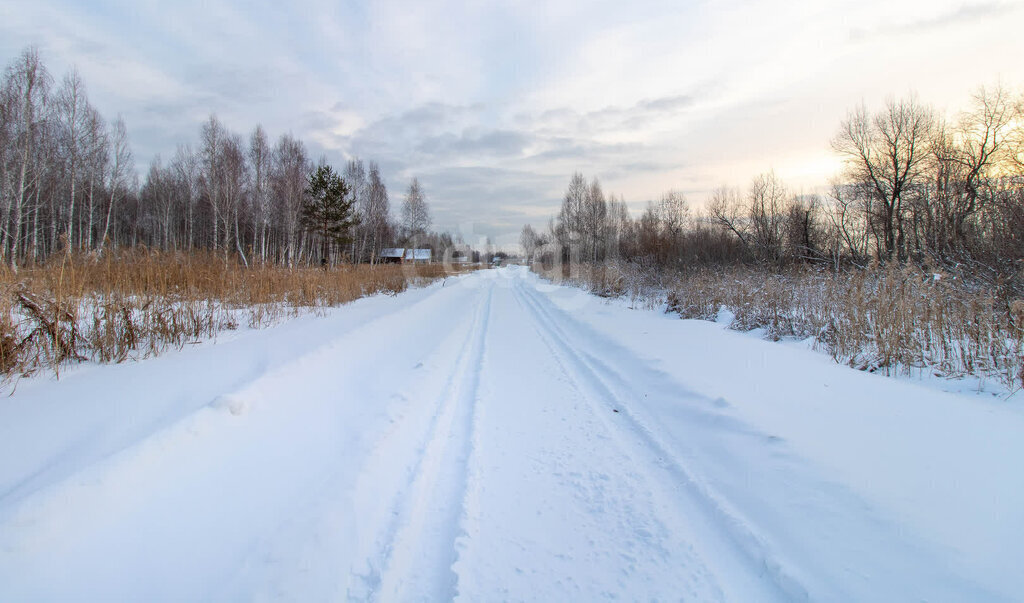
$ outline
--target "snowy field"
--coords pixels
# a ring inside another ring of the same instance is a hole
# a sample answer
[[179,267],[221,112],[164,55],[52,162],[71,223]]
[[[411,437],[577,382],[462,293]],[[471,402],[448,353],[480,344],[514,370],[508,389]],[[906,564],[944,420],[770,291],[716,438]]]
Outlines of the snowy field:
[[811,350],[758,340],[715,324],[625,308],[573,289],[553,286],[520,268],[482,271],[395,296],[363,299],[319,317],[309,316],[136,363],[79,366],[55,381],[45,377],[21,381],[14,395],[0,400],[0,601],[58,600],[145,601],[529,600],[942,601],[1022,600],[1024,593],[1024,415],[1018,399],[942,392],[929,385],[852,371]]

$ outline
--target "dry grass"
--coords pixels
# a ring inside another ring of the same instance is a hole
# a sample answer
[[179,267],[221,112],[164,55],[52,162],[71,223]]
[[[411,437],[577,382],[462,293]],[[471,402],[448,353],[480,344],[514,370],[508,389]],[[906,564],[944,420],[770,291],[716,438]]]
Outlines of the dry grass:
[[149,356],[212,336],[223,330],[237,328],[241,322],[252,328],[266,326],[291,315],[335,306],[376,293],[398,294],[412,285],[424,284],[449,274],[444,266],[342,266],[328,270],[269,266],[246,269],[220,255],[204,253],[164,254],[142,249],[108,254],[101,258],[86,256],[61,256],[42,266],[18,269],[0,268],[0,372],[5,378],[30,374],[43,368],[58,371],[65,362],[87,360],[114,362]]
[[635,306],[641,306],[649,309],[664,303],[664,292],[672,287],[677,280],[676,275],[661,270],[654,266],[641,265],[633,263],[607,262],[608,263],[563,265],[548,269],[536,262],[531,268],[545,278],[584,288],[596,295],[603,297],[628,297]]
[[687,318],[715,320],[723,308],[733,315],[731,327],[738,330],[764,329],[766,337],[778,340],[784,337],[815,338],[815,346],[829,353],[836,361],[863,370],[891,373],[926,371],[948,377],[973,376],[997,380],[1012,391],[1024,387],[1024,300],[1000,297],[993,287],[966,283],[962,276],[908,266],[834,272],[807,268],[780,273],[755,268],[705,269],[686,273],[660,274],[652,269],[615,264],[590,268],[573,268],[578,282],[596,293],[642,300],[649,306],[665,302],[668,310]]

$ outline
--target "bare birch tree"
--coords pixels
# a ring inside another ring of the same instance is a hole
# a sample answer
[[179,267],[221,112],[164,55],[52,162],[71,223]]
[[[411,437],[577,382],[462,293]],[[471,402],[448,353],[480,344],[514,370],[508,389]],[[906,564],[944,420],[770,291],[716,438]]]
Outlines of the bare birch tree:
[[390,236],[390,207],[387,189],[377,164],[370,161],[367,182],[366,200],[363,212],[364,226],[370,237],[370,260],[371,264],[375,263],[386,241]]
[[9,131],[7,139],[13,150],[11,154],[17,165],[17,185],[7,190],[13,223],[8,234],[10,245],[9,261],[15,271],[22,252],[21,247],[24,213],[31,185],[30,165],[37,153],[37,142],[40,132],[39,123],[46,113],[49,90],[52,80],[34,47],[30,47],[24,51],[5,73],[3,93]]
[[261,126],[257,125],[250,136],[248,155],[250,169],[249,174],[249,187],[251,198],[251,205],[253,210],[255,247],[258,251],[256,252],[261,262],[267,262],[268,231],[270,224],[270,213],[271,209],[269,183],[271,159],[271,152],[265,132]]
[[284,134],[279,140],[274,151],[271,184],[274,195],[283,244],[280,261],[289,265],[294,266],[298,260],[300,219],[307,174],[311,171],[304,144],[289,134]]
[[401,223],[404,230],[404,236],[409,240],[411,245],[415,246],[421,237],[425,235],[431,224],[431,218],[425,195],[417,178],[413,178],[402,204],[401,209]]
[[101,252],[109,241],[111,221],[114,214],[114,208],[118,197],[127,186],[130,176],[134,170],[134,163],[128,140],[127,129],[123,118],[119,115],[113,123],[109,136],[111,144],[111,157],[108,176],[109,195],[103,231],[99,241],[99,248]]

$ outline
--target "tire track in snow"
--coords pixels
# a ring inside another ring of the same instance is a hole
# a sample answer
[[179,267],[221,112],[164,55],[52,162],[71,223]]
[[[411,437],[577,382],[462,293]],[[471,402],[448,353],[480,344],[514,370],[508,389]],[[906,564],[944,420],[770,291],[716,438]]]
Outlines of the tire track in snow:
[[[408,412],[373,444],[374,452],[360,470],[360,476],[353,499],[357,501],[371,501],[383,497],[388,503],[381,509],[355,509],[356,514],[366,514],[364,518],[375,532],[368,537],[356,537],[358,551],[355,556],[356,564],[351,569],[351,577],[347,595],[350,600],[371,600],[380,589],[382,575],[390,561],[396,536],[408,513],[409,493],[419,476],[429,444],[438,437],[439,424],[450,397],[449,392],[455,385],[460,376],[459,371],[472,344],[484,298],[476,301],[465,335],[458,345],[458,352],[451,363],[451,370],[447,376],[438,396],[421,412]],[[382,477],[399,472],[403,477],[397,484],[385,482]],[[411,457],[402,447],[411,438],[416,439]],[[417,432],[416,423],[425,420],[426,427]],[[407,395],[400,395],[404,400],[408,400]]]
[[[322,385],[332,385],[323,375],[343,376],[349,384],[360,378],[351,368],[337,372],[338,359],[352,358],[352,339],[371,341],[355,365],[368,368],[392,343],[374,331],[386,323],[389,331],[407,332],[425,316],[443,312],[454,302],[471,301],[464,288],[450,287],[364,323],[297,357],[278,365],[233,394],[241,404],[237,413],[227,405],[204,405],[130,446],[87,465],[68,478],[51,484],[20,504],[2,510],[16,521],[0,524],[0,546],[38,546],[39,533],[79,546],[68,554],[71,561],[89,563],[79,552],[97,537],[123,541],[127,548],[144,548],[136,535],[117,529],[119,511],[132,516],[136,523],[149,514],[162,532],[154,537],[153,559],[163,557],[166,541],[196,540],[195,525],[207,525],[212,545],[196,556],[214,556],[200,570],[229,579],[219,584],[183,585],[161,591],[164,599],[252,599],[255,584],[259,594],[295,592],[303,574],[332,563],[334,579],[340,583],[337,557],[319,560],[307,556],[278,557],[274,548],[283,545],[288,554],[298,552],[294,536],[324,538],[324,551],[345,554],[346,532],[310,533],[296,518],[307,512],[321,513],[335,494],[345,495],[353,482],[351,466],[365,460],[359,440],[376,434],[386,425],[388,409],[348,412],[349,403]],[[446,314],[405,348],[402,357],[420,357],[453,342],[450,331],[465,328],[468,317]],[[141,599],[146,588],[137,576],[133,581],[103,583],[113,599]],[[159,513],[161,492],[176,496],[189,489],[203,495]],[[91,522],[81,522],[81,508],[97,508]],[[351,522],[314,519],[308,525],[347,525]],[[241,574],[259,577],[252,585],[232,578]],[[278,446],[298,435],[302,434],[301,446]],[[201,451],[221,452],[210,462],[202,461]],[[264,585],[279,587],[283,576],[288,590],[259,589]],[[250,532],[237,529],[248,520],[256,528]],[[77,499],[74,508],[64,504],[70,498]],[[239,479],[235,469],[245,471],[246,479]],[[357,432],[350,419],[363,424]],[[351,390],[339,383],[344,395]],[[369,386],[373,394],[383,388]]]
[[[211,400],[208,406],[222,406],[225,398],[256,389],[261,381],[280,377],[285,378],[298,367],[333,355],[350,341],[363,334],[373,332],[382,323],[399,319],[416,312],[430,313],[423,308],[432,305],[440,305],[445,296],[445,290],[438,290],[413,302],[374,316],[365,322],[345,331],[283,363],[267,368],[243,383],[230,392],[225,392]],[[447,292],[456,291],[454,287],[446,290]],[[200,408],[196,412],[203,410],[205,406]]]
[[[66,465],[66,459],[77,459],[77,449],[91,442],[87,439],[67,444],[59,461],[55,459],[7,486],[0,493],[0,501],[5,507],[12,508],[30,497],[43,495],[60,487],[62,483],[74,481],[80,475],[97,466],[103,466],[141,446],[153,438],[178,431],[213,407],[232,405],[237,394],[256,388],[261,381],[276,375],[285,375],[294,368],[330,354],[352,337],[371,330],[384,321],[391,320],[432,305],[440,304],[444,293],[453,291],[457,287],[435,287],[437,291],[427,294],[411,303],[388,309],[364,322],[337,333],[279,364],[268,366],[265,357],[236,378],[228,388],[207,399],[205,404],[191,407],[171,418],[159,417],[152,430],[142,430],[139,435],[119,443],[100,455],[73,462],[70,467]],[[286,325],[286,321],[269,328]]]
[[457,576],[451,568],[458,556],[456,544],[463,512],[476,403],[493,293],[492,283],[477,306],[473,322],[462,351],[448,380],[437,411],[432,420],[428,435],[409,474],[411,479],[395,495],[390,505],[393,518],[378,542],[378,549],[367,558],[370,574],[358,576],[368,592],[349,592],[350,598],[364,598],[372,600],[407,600],[417,598],[432,600],[452,599],[457,591]]
[[[302,494],[310,499],[299,507],[252,552],[229,587],[215,594],[212,599],[263,599],[267,593],[278,593],[272,596],[303,599],[303,592],[331,593],[331,599],[370,600],[380,585],[382,564],[386,562],[409,488],[420,468],[425,448],[436,430],[446,392],[452,388],[457,372],[435,375],[423,365],[428,358],[444,366],[456,367],[472,340],[476,323],[474,311],[448,327],[450,335],[435,340],[426,338],[427,346],[413,357],[425,360],[408,366],[415,378],[403,384],[404,374],[395,375],[373,401],[387,405],[391,424],[367,436],[368,454],[340,459],[318,487]],[[296,532],[303,535],[298,547],[276,541],[280,535],[287,539]],[[241,584],[259,583],[252,596],[236,590]],[[472,293],[456,303],[474,304],[473,289],[461,288],[457,294]],[[261,560],[273,556],[283,567],[269,567]],[[375,320],[364,323],[363,328],[380,328]],[[409,392],[431,391],[420,400]],[[318,583],[316,589],[309,591],[310,583]],[[445,304],[452,304],[450,297],[444,297]],[[439,386],[442,395],[433,396]],[[343,466],[352,468],[345,471],[336,470]],[[345,520],[357,517],[358,523]]]
[[486,365],[481,376],[481,397],[474,433],[474,448],[458,560],[454,568],[459,576],[458,600],[519,600],[582,601],[621,598],[628,600],[723,600],[722,577],[714,575],[693,543],[700,543],[669,509],[673,502],[660,488],[651,488],[646,474],[636,469],[638,457],[619,445],[604,422],[567,379],[546,344],[533,327],[535,321],[510,290],[512,280],[505,275],[496,289]]
[[[765,594],[781,600],[808,599],[808,590],[780,564],[767,545],[710,487],[665,445],[652,431],[637,420],[629,411],[630,402],[637,403],[627,380],[611,368],[611,363],[600,362],[590,354],[584,355],[560,326],[559,322],[545,306],[552,302],[538,299],[539,293],[532,291],[520,281],[516,281],[513,288],[517,298],[534,319],[534,327],[549,349],[572,386],[578,391],[626,450],[635,451],[648,462],[638,463],[638,467],[647,474],[650,485],[662,483],[675,484],[674,497],[687,512],[686,517],[700,516],[701,520],[690,524],[697,528],[697,535],[728,543],[724,549],[732,558],[724,562],[746,568],[746,574],[756,578],[770,590]],[[627,422],[608,421],[607,411],[613,410]],[[712,550],[706,542],[701,542],[699,550]],[[595,405],[598,400],[603,401],[603,409]]]
[[[603,388],[617,398],[617,414],[601,413],[622,427],[653,443],[663,454],[654,460],[669,474],[682,470],[708,505],[708,513],[732,534],[732,539],[749,561],[749,566],[775,581],[793,598],[820,600],[860,600],[876,598],[881,589],[893,600],[997,600],[1002,597],[974,581],[958,574],[949,561],[931,552],[929,542],[907,532],[900,521],[832,477],[832,473],[789,447],[784,441],[716,408],[720,401],[688,391],[675,378],[652,366],[641,352],[632,351],[564,309],[527,282],[526,288],[539,311],[543,311],[581,362],[604,381]],[[835,538],[844,531],[857,538]]]

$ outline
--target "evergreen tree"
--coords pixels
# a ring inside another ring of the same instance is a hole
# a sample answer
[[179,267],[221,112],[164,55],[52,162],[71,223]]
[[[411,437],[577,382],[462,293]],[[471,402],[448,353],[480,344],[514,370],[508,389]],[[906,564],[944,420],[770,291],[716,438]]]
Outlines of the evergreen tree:
[[354,213],[354,200],[350,194],[350,188],[343,178],[336,174],[329,165],[320,165],[310,176],[303,203],[302,220],[303,227],[320,238],[322,246],[322,265],[327,266],[331,242],[341,246],[349,242],[349,229],[359,222]]

